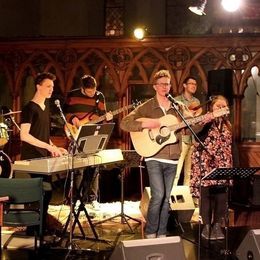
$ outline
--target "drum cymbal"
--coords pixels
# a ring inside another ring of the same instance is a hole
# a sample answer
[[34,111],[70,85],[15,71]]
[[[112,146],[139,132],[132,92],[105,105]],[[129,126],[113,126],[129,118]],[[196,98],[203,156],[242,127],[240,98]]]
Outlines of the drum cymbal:
[[13,111],[11,112],[7,112],[9,113],[2,114],[2,116],[6,116],[14,114],[21,113],[21,111]]

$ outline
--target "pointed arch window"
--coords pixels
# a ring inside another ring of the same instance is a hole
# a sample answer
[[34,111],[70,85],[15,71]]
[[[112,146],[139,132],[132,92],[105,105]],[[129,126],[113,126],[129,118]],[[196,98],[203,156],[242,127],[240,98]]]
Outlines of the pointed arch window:
[[251,77],[249,77],[247,83],[247,87],[244,94],[244,98],[242,101],[242,115],[241,126],[242,140],[245,141],[251,141],[255,142],[255,141],[259,142],[260,140],[260,84],[259,67],[255,66],[251,68]]
[[124,34],[124,24],[123,17],[124,9],[123,0],[108,0],[106,1],[105,14],[105,36],[114,37],[123,36]]

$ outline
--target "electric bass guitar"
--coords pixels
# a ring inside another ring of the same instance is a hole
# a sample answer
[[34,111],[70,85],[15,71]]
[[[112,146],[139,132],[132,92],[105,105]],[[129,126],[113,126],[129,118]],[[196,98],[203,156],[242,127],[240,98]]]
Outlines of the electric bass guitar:
[[[166,115],[158,119],[160,122],[162,127],[150,129],[144,129],[139,132],[130,132],[130,136],[135,149],[138,154],[144,157],[149,157],[154,155],[158,152],[165,146],[169,144],[177,142],[177,139],[175,133],[176,131],[186,127],[186,124],[183,122],[180,123],[176,116],[170,115]],[[218,110],[211,113],[214,118],[220,117],[229,114],[230,112],[228,108],[223,108]],[[189,125],[193,125],[199,123],[205,119],[206,115],[203,115],[186,120]]]
[[[80,126],[87,124],[96,124],[101,122],[105,120],[106,119],[106,115],[98,116],[92,114],[92,112],[90,116],[90,114],[88,114],[80,120]],[[76,137],[78,133],[78,129],[75,125],[68,123],[64,126],[64,130],[67,137],[70,138],[70,133],[74,138]],[[141,102],[140,101],[136,101],[130,105],[120,108],[111,112],[110,113],[114,116],[122,112],[135,107],[141,104]]]

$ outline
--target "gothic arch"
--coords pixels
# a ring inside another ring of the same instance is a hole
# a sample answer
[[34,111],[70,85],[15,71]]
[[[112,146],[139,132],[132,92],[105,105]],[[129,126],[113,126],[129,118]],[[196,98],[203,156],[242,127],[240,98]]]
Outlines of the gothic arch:
[[56,72],[56,76],[60,79],[61,85],[61,90],[64,91],[64,78],[59,66],[59,65],[48,53],[41,51],[37,51],[33,53],[32,54],[32,55],[28,57],[26,61],[22,63],[18,70],[18,72],[17,76],[15,80],[15,89],[16,91],[20,90],[18,89],[21,85],[21,81],[25,71],[26,71],[26,68],[30,68],[33,73],[34,77],[38,72],[40,72],[35,69],[35,65],[33,63],[33,59],[40,55],[42,55],[47,58],[48,62],[47,61],[44,65],[44,71],[48,71],[52,66],[54,68]]
[[89,74],[90,72],[90,68],[85,64],[85,60],[93,54],[96,54],[102,61],[99,65],[93,76],[97,79],[99,78],[102,73],[102,67],[103,69],[105,65],[109,68],[109,72],[115,84],[115,88],[118,93],[120,90],[120,84],[118,79],[118,75],[114,69],[114,68],[111,62],[104,53],[96,49],[90,49],[85,52],[78,60],[73,66],[70,74],[69,74],[67,83],[66,87],[66,91],[69,91],[72,85],[73,79],[76,75],[76,70],[80,67],[84,68],[84,71],[88,71]]
[[[142,51],[136,55],[128,67],[124,74],[124,76],[122,82],[122,86],[121,93],[124,93],[126,89],[128,84],[127,84],[132,74],[132,70],[136,65],[141,73],[140,74],[140,75],[143,80],[142,84],[151,84],[152,82],[152,76],[162,67],[170,71],[172,78],[176,84],[176,81],[173,73],[171,68],[163,55],[162,55],[157,51],[153,48],[147,48]],[[143,64],[140,62],[141,58],[145,57],[149,53],[150,53],[156,57],[159,61],[155,66],[151,74],[151,76],[148,76]]]
[[248,79],[251,75],[251,70],[253,66],[258,66],[258,67],[260,71],[260,52],[258,53],[257,53],[249,63],[247,67],[242,75],[242,77],[239,86],[239,90],[240,90],[239,94],[242,95],[243,95],[247,86],[247,81]]

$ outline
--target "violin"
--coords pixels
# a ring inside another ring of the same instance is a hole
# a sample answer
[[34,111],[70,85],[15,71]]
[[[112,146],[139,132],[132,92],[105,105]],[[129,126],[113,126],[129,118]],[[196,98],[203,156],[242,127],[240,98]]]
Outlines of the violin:
[[199,104],[199,103],[195,101],[191,103],[188,107],[188,108],[192,114],[193,116],[197,116],[201,115],[203,111],[202,106],[206,105],[204,104]]
[[193,116],[197,116],[201,115],[203,111],[202,107],[206,105],[213,100],[211,99],[213,98],[208,98],[210,99],[205,102],[200,104],[199,103],[195,101],[190,104],[188,108],[193,115]]

